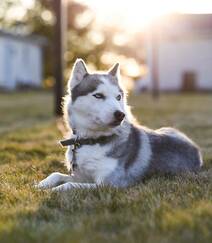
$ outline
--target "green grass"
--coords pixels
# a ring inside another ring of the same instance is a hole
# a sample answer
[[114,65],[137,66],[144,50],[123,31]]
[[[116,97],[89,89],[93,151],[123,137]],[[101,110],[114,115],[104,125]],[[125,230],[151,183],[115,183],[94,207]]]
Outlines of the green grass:
[[93,191],[77,190],[66,193],[55,194],[45,191],[37,191],[32,187],[33,183],[42,179],[50,173],[56,171],[66,172],[63,163],[65,150],[56,144],[62,136],[57,128],[55,120],[52,115],[53,101],[51,94],[44,92],[27,92],[29,93],[6,94],[0,94],[0,208],[0,242],[61,242],[146,242],[150,243],[183,242],[212,242],[212,107],[212,95],[163,95],[159,101],[155,102],[148,96],[130,97],[129,102],[133,107],[133,112],[142,124],[155,128],[162,126],[174,126],[185,132],[201,146],[204,156],[205,166],[198,175],[191,174],[186,176],[154,176],[143,183],[133,188],[119,190],[108,188],[100,188]]

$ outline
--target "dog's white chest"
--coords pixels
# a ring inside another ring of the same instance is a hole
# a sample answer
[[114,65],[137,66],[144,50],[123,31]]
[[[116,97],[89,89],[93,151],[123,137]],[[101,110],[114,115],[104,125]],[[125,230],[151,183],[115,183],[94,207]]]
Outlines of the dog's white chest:
[[96,145],[85,145],[80,148],[77,150],[76,159],[77,165],[81,173],[92,177],[94,181],[98,184],[100,184],[104,182],[104,178],[105,178],[114,171],[117,166],[117,160],[112,158],[107,157],[106,154],[108,150],[108,146],[101,146],[98,144]]

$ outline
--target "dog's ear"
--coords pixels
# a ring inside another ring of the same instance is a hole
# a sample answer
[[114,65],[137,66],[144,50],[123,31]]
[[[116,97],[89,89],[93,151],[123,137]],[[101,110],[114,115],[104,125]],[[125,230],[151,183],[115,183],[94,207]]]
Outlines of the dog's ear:
[[83,80],[83,78],[87,73],[88,75],[88,73],[85,62],[81,59],[78,58],[75,62],[74,64],[70,78],[68,82],[68,90],[71,91],[71,89],[72,89]]
[[120,70],[119,65],[120,67],[119,63],[117,63],[113,65],[112,68],[109,69],[108,74],[113,75],[111,76],[119,77],[120,75]]

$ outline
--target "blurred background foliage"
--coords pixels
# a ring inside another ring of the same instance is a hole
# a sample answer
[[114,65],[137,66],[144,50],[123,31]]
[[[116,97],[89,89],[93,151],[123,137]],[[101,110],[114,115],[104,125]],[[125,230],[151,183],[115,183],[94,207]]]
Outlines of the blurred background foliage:
[[[67,29],[66,38],[67,36],[66,50],[64,54],[64,58],[66,62],[65,76],[67,80],[71,66],[77,57],[83,58],[88,64],[91,70],[96,69],[104,69],[109,68],[113,63],[115,59],[121,61],[124,72],[124,76],[132,80],[137,78],[145,73],[145,68],[140,64],[144,64],[144,49],[142,44],[144,41],[142,35],[138,33],[129,34],[122,28],[118,26],[105,25],[103,26],[98,24],[98,22],[95,18],[95,13],[88,6],[76,1],[67,1]],[[37,0],[33,2],[25,0],[5,0],[0,2],[0,28],[15,31],[22,34],[31,35],[41,35],[47,39],[47,44],[45,48],[45,68],[44,66],[45,83],[50,87],[53,83],[53,66],[54,50],[53,46],[54,34],[54,23],[55,21],[52,3],[54,1],[48,0]],[[127,84],[130,84],[129,79]]]

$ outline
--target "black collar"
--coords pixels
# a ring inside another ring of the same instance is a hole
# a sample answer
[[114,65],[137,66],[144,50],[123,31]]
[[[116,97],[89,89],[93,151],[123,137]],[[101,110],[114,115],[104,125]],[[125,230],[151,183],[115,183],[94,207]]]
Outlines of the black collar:
[[74,138],[62,140],[61,139],[60,143],[63,147],[65,146],[69,146],[74,145],[75,149],[82,146],[83,145],[90,145],[101,144],[103,145],[108,143],[113,140],[116,136],[114,133],[113,135],[107,136],[101,136],[97,138]]

